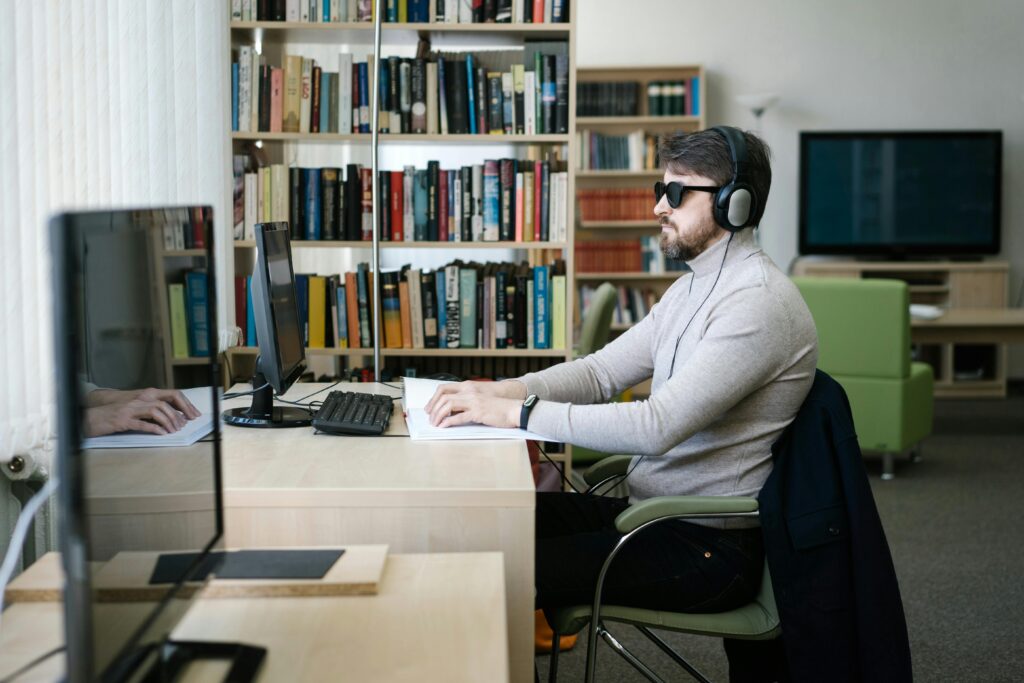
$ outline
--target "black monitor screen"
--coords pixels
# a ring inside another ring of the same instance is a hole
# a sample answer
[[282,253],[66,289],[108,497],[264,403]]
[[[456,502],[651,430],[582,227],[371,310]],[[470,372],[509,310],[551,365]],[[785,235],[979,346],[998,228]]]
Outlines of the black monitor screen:
[[[52,220],[58,412],[58,469],[62,507],[61,548],[68,579],[65,594],[69,681],[117,680],[154,658],[158,644],[167,637],[203,583],[194,570],[222,534],[215,356],[216,335],[212,251],[212,214],[208,206],[66,214]],[[158,556],[168,553],[188,553],[192,558],[158,582],[150,580]]]
[[999,252],[1000,235],[1001,132],[927,132],[801,133],[800,253],[839,254],[845,253],[988,254]]
[[267,225],[263,232],[263,245],[266,251],[261,257],[266,259],[274,331],[282,378],[287,378],[304,359],[303,335],[299,325],[293,272],[291,260],[289,234],[286,226],[282,229],[271,229]]

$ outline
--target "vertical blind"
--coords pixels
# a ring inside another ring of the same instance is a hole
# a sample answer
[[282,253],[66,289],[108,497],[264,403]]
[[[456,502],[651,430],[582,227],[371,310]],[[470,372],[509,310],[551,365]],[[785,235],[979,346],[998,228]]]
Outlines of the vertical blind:
[[227,2],[198,0],[43,0],[39,2],[4,2],[0,33],[0,279],[0,385],[0,463],[20,455],[25,464],[17,474],[4,465],[5,475],[19,477],[44,474],[53,440],[54,392],[48,218],[57,211],[91,208],[199,204],[213,205],[217,248],[215,277],[219,285],[218,320],[228,321],[229,290],[231,217],[230,126]]

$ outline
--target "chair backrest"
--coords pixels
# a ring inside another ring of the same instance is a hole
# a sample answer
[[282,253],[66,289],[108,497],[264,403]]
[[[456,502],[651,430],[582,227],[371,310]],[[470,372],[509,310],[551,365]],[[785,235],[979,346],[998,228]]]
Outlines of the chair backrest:
[[834,376],[850,376],[889,379],[906,379],[910,374],[910,337],[909,294],[907,284],[902,280],[811,277],[793,277],[793,281],[799,289],[814,319],[817,330],[819,354],[818,368]]
[[616,286],[606,282],[601,284],[593,294],[590,304],[582,321],[581,331],[576,350],[577,356],[585,356],[603,347],[608,341],[617,295]]

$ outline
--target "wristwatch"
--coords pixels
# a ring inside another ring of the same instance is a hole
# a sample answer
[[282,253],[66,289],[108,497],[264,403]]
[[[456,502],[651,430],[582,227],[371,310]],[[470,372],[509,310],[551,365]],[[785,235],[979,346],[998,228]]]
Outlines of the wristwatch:
[[530,394],[523,402],[520,415],[520,427],[522,430],[526,430],[531,410],[536,405],[538,398],[536,394]]

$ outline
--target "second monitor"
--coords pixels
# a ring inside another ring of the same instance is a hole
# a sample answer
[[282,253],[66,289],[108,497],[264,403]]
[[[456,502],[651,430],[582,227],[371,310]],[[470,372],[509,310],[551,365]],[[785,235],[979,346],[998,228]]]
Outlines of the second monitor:
[[310,425],[312,416],[307,408],[274,406],[274,396],[283,394],[302,374],[305,359],[302,330],[297,309],[290,241],[290,231],[287,222],[276,222],[255,225],[256,251],[256,262],[252,280],[253,310],[259,353],[253,378],[252,405],[247,408],[235,408],[224,411],[223,418],[226,423],[244,427],[301,427]]

